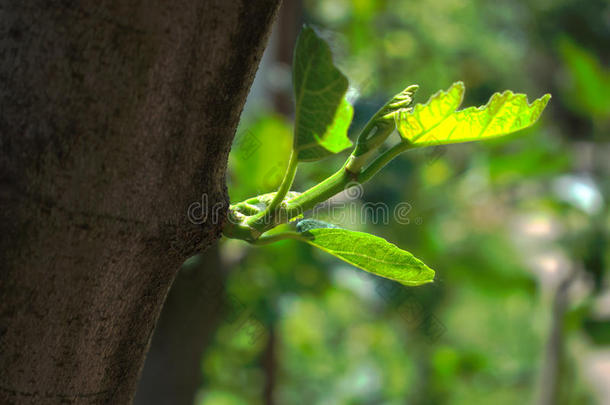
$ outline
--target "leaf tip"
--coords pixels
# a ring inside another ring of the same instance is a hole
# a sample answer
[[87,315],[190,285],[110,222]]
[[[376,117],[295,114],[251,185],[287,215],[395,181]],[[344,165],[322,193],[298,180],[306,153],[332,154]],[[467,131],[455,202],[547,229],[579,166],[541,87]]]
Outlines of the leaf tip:
[[460,90],[462,92],[466,91],[465,90],[465,85],[463,81],[455,81],[451,86],[448,91],[450,91],[455,88],[456,89]]
[[419,89],[419,85],[415,84],[413,84],[404,89],[402,93],[410,93],[414,94]]

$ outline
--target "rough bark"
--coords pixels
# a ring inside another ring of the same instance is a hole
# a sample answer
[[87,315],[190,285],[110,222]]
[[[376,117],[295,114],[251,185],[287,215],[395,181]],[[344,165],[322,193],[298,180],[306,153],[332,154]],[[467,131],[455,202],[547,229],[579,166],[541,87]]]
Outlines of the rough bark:
[[135,405],[193,405],[197,392],[202,384],[202,354],[212,341],[215,333],[225,311],[225,282],[227,273],[221,263],[218,246],[213,246],[204,253],[188,260],[179,272],[170,290],[154,332],[134,401]]
[[[184,259],[217,240],[226,211],[225,166],[231,140],[279,0],[252,0],[237,2],[218,0],[139,1],[133,0],[0,1],[0,403],[129,403],[132,397],[154,325],[171,282]],[[207,220],[196,225],[187,218],[188,206],[205,196]]]

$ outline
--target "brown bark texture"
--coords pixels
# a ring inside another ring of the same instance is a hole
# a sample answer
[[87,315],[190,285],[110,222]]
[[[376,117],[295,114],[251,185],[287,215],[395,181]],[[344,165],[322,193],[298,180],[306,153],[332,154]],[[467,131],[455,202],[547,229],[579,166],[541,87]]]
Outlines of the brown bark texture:
[[[226,160],[235,129],[280,0],[178,0],[174,1],[100,0],[0,0],[0,404],[91,403],[125,404],[132,401],[138,377],[158,314],[173,278],[185,258],[205,248],[218,239],[228,204],[225,183]],[[193,222],[186,216],[190,205],[203,201],[203,210]]]
[[134,401],[135,405],[192,405],[203,382],[202,373],[202,358],[205,350],[212,342],[216,331],[226,312],[225,284],[227,271],[220,258],[218,245],[216,244],[204,252],[191,258],[182,266],[171,287],[157,323],[143,368]]

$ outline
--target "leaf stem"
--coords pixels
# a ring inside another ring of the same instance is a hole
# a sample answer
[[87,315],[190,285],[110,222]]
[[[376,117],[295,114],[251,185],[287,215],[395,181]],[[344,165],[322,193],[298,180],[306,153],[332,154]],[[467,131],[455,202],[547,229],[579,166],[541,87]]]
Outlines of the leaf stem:
[[278,190],[273,199],[265,211],[272,212],[283,200],[286,195],[290,189],[294,180],[298,163],[297,155],[293,149],[290,156],[288,166],[286,173]]
[[368,166],[363,170],[358,173],[353,173],[344,166],[338,171],[319,184],[307,190],[298,196],[288,201],[286,205],[286,214],[287,218],[292,218],[303,213],[312,208],[317,204],[326,200],[340,192],[352,182],[356,182],[362,184],[370,180],[373,176],[398,155],[411,148],[411,144],[403,141],[395,145],[380,155]]
[[[318,204],[327,200],[342,191],[351,183],[356,182],[361,184],[369,180],[388,163],[399,154],[411,148],[413,146],[405,141],[395,145],[380,155],[369,165],[358,173],[353,173],[347,169],[347,163],[338,171],[317,185],[312,187],[301,194],[287,201],[280,212],[282,222],[287,222],[291,219],[296,217],[313,208]],[[259,214],[248,222],[248,224],[262,233],[267,231],[277,225],[276,221],[263,221],[264,215]]]
[[384,167],[393,159],[400,154],[411,148],[412,146],[410,143],[403,141],[397,144],[396,144],[384,152],[380,155],[368,166],[358,174],[357,178],[358,182],[363,183],[369,180],[378,172]]
[[290,189],[294,180],[298,163],[297,153],[293,150],[290,156],[287,169],[284,177],[277,191],[269,205],[261,212],[251,218],[248,222],[250,226],[269,215],[274,215],[275,210],[282,201]]
[[288,201],[286,205],[286,214],[289,219],[302,214],[306,211],[313,208],[317,204],[326,200],[340,192],[351,182],[355,181],[354,174],[346,170],[344,166],[338,171],[317,185],[312,187],[296,197]]
[[273,243],[282,240],[292,239],[295,240],[304,240],[304,236],[296,232],[281,232],[276,234],[268,235],[264,235],[255,240],[250,242],[251,244],[256,245],[264,245]]

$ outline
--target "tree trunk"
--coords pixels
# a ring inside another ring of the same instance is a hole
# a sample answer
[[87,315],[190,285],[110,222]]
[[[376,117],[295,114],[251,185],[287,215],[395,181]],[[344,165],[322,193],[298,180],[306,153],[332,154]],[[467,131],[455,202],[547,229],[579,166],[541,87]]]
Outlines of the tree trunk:
[[211,343],[226,310],[225,282],[227,273],[220,259],[218,246],[214,245],[205,252],[190,259],[181,268],[169,292],[151,341],[151,345],[142,372],[134,402],[137,405],[192,405],[202,384],[202,356],[204,351]]
[[237,2],[218,0],[137,1],[133,0],[35,0],[24,2],[0,0],[0,403],[129,403],[134,395],[137,379],[156,319],[173,278],[184,259],[210,245],[219,237],[227,207],[225,172],[227,156],[238,118],[280,0],[252,0]]

